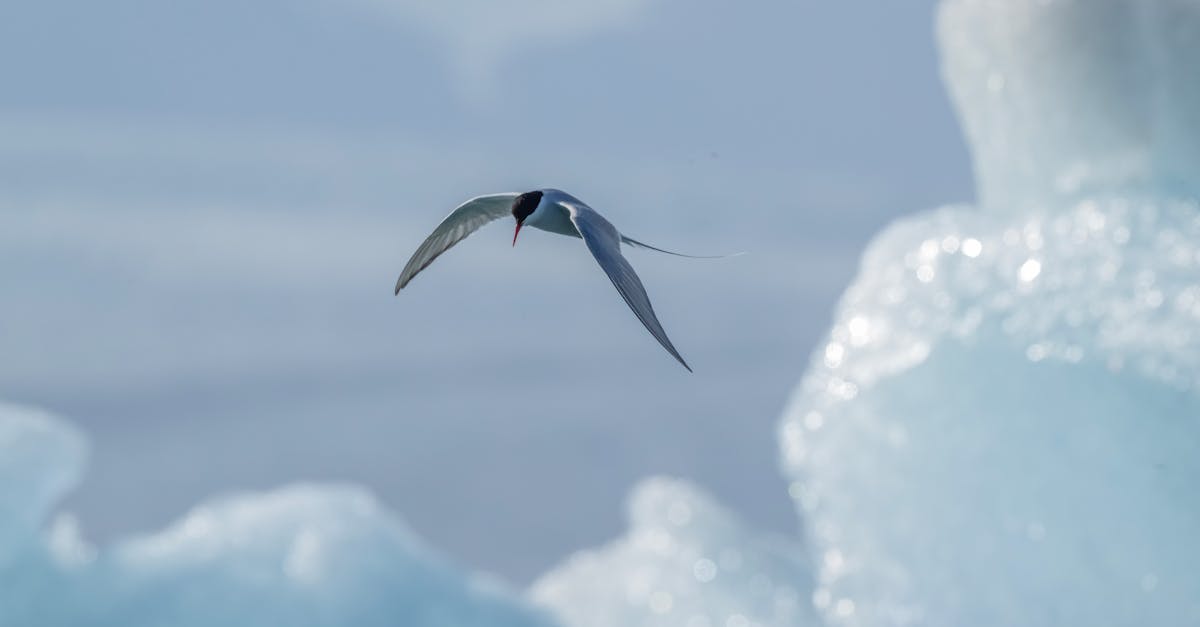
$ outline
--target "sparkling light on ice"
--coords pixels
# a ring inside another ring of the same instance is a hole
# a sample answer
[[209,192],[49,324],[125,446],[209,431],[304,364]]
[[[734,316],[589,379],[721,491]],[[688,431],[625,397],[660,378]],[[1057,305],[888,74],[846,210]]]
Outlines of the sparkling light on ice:
[[788,540],[755,533],[694,486],[668,478],[644,481],[630,497],[628,533],[603,547],[578,553],[521,593],[447,563],[359,487],[303,485],[212,500],[160,532],[95,548],[84,541],[86,523],[54,511],[85,469],[86,441],[71,425],[37,410],[0,404],[0,626],[414,625],[747,627],[829,625],[884,627],[1200,625],[1200,294],[1200,0],[944,0],[937,15],[944,75],[972,150],[979,206],[951,206],[918,214],[891,225],[873,241],[780,425],[783,465],[804,535]]
[[1200,75],[1200,3],[1192,1],[1078,0],[950,0],[942,4],[938,24],[946,79],[970,141],[980,193],[980,207],[948,207],[902,220],[877,237],[864,256],[859,275],[841,301],[832,331],[797,392],[782,426],[785,469],[795,480],[794,498],[807,521],[818,565],[816,601],[833,625],[1024,625],[1200,625],[1200,399]]
[[810,600],[812,592],[809,563],[800,547],[783,539],[758,536],[744,529],[737,519],[689,484],[666,479],[651,479],[642,483],[630,498],[628,535],[598,550],[581,552],[534,584],[531,595],[535,601],[554,610],[568,626],[583,627],[625,625],[705,627],[737,627],[815,624]]

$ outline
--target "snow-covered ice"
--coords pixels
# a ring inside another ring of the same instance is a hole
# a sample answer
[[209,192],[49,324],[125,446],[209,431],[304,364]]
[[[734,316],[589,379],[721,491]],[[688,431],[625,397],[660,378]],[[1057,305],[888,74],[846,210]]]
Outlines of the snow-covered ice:
[[814,599],[831,624],[843,625],[1200,625],[1200,520],[1200,309],[1200,123],[1196,98],[1200,48],[1200,3],[1187,1],[1081,0],[949,0],[941,6],[939,26],[946,78],[971,144],[981,205],[947,207],[902,220],[877,237],[864,256],[859,275],[838,306],[835,324],[798,390],[782,425],[783,450],[798,509],[807,517],[819,576]]

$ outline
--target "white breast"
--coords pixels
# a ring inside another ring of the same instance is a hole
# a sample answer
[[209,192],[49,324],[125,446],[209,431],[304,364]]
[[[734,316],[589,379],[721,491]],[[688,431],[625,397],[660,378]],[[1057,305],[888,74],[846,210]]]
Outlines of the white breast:
[[579,237],[579,234],[571,220],[567,209],[555,200],[555,195],[551,193],[544,193],[535,211],[525,220],[524,224],[530,226],[553,233],[575,237]]

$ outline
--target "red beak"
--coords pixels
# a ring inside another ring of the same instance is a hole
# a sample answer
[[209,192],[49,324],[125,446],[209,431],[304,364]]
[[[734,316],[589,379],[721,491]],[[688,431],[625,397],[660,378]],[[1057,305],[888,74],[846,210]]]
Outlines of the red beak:
[[517,241],[517,236],[522,227],[523,223],[521,222],[517,222],[514,234],[512,245],[515,247],[516,239]]

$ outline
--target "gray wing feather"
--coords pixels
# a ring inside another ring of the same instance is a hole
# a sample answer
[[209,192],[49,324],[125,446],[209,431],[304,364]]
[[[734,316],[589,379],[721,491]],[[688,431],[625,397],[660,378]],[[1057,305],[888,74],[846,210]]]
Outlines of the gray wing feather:
[[633,312],[661,345],[691,373],[690,368],[672,344],[656,316],[642,283],[633,268],[621,254],[620,249],[622,238],[617,230],[605,219],[586,205],[560,202],[568,210],[572,221],[588,248]]
[[488,223],[511,213],[512,200],[519,194],[513,193],[480,196],[467,201],[451,212],[423,242],[409,260],[396,282],[395,289],[396,295],[422,270],[432,263],[437,257],[476,230]]

